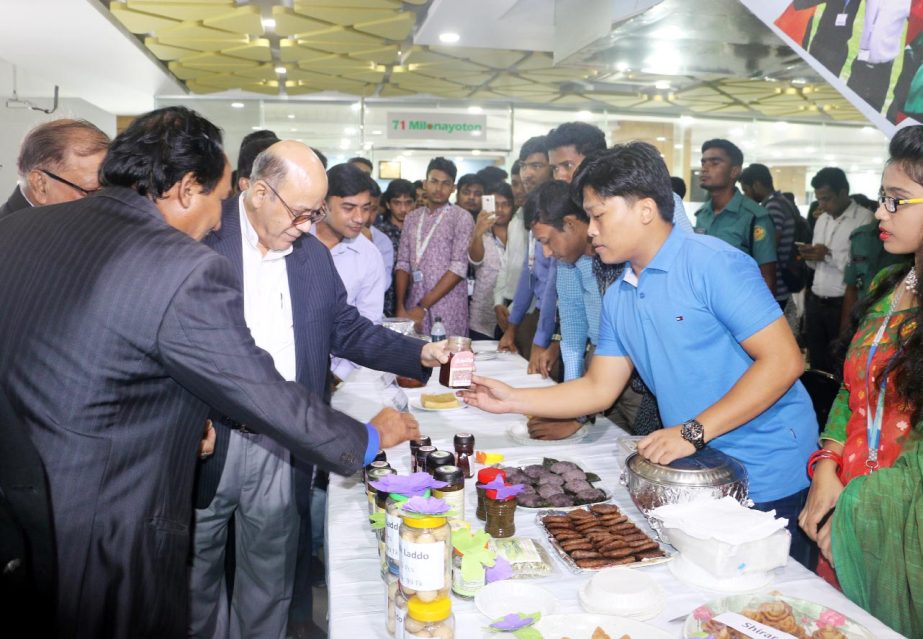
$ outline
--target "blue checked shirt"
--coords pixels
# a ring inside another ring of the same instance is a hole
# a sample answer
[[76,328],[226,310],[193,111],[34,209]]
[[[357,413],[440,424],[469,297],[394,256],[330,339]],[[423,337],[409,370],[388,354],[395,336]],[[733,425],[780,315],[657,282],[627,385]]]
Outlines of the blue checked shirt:
[[601,303],[601,296],[593,270],[593,257],[581,256],[574,265],[558,260],[556,282],[561,333],[561,356],[564,367],[564,381],[580,378],[584,372],[585,355],[588,339],[595,347],[598,339]]

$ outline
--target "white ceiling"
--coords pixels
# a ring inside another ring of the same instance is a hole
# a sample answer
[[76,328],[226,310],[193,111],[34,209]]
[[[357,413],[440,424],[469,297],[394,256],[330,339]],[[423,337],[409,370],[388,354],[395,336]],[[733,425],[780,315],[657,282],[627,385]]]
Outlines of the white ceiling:
[[[80,97],[111,113],[136,114],[153,108],[155,95],[166,93],[184,93],[185,89],[138,45],[135,37],[128,37],[93,0],[0,0],[0,59],[15,65],[18,70],[20,96],[50,96],[55,84],[61,86],[61,96]],[[0,89],[11,86],[11,77],[0,78]]]

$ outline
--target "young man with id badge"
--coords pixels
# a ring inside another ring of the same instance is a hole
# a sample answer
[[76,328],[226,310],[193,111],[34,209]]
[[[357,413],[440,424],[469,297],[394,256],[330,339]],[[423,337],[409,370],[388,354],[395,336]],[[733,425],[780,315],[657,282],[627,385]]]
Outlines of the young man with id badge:
[[406,217],[395,267],[396,316],[414,319],[418,331],[428,333],[437,316],[442,319],[448,335],[466,336],[468,331],[468,299],[466,281],[468,262],[468,249],[474,230],[474,221],[469,212],[449,202],[449,198],[454,191],[457,169],[453,161],[438,156],[429,162],[424,185],[429,205],[414,210]]

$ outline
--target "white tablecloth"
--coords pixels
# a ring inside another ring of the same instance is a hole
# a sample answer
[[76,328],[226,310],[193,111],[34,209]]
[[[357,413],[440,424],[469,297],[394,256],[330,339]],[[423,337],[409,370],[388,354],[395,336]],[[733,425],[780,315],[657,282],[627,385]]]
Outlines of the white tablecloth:
[[[328,491],[326,533],[329,599],[329,639],[388,638],[385,626],[385,586],[380,576],[375,538],[367,523],[367,505],[360,475],[350,478],[331,476]],[[453,450],[452,438],[456,432],[472,432],[476,439],[476,449],[503,453],[506,463],[550,457],[575,461],[602,478],[601,486],[614,495],[612,502],[646,529],[646,522],[619,481],[618,440],[625,432],[606,420],[598,420],[581,443],[521,445],[507,434],[512,425],[524,423],[524,417],[516,415],[492,415],[468,406],[463,410],[435,412],[414,410],[423,434],[429,435],[438,450]],[[866,626],[877,639],[901,637],[792,559],[766,590],[827,605]],[[535,521],[535,511],[518,508],[515,519],[517,535],[541,540],[556,566],[549,577],[528,581],[552,591],[559,601],[557,613],[582,613],[577,596],[578,589],[593,573],[572,574],[543,541]],[[669,621],[723,595],[686,585],[675,578],[665,564],[641,568],[661,585],[667,594],[666,607],[659,616],[647,622],[681,638],[682,623]],[[382,406],[382,385],[376,381],[379,374],[360,369],[333,397],[334,407],[367,422]],[[496,359],[477,363],[478,374],[500,379],[515,386],[542,386],[550,383],[535,375],[526,375],[526,361],[517,355],[501,354]],[[453,597],[453,610],[456,618],[457,638],[497,638],[482,629],[489,621],[478,612],[473,602]],[[386,451],[390,464],[402,474],[409,472],[409,446],[405,444]],[[481,525],[475,517],[474,479],[466,481],[466,518],[476,529]],[[418,399],[421,392],[446,392],[438,383],[438,369],[426,389],[406,390],[410,399]]]

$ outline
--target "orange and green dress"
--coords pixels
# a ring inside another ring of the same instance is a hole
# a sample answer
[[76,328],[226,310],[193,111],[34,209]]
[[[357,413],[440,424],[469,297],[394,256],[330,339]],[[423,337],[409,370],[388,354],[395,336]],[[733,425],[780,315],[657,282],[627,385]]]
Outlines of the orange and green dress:
[[[866,475],[874,471],[868,466],[867,418],[869,405],[873,411],[878,404],[880,388],[879,376],[886,368],[897,348],[899,330],[907,337],[916,325],[911,318],[917,311],[916,307],[893,312],[876,351],[870,369],[871,378],[867,379],[868,356],[877,332],[888,313],[895,292],[893,290],[878,301],[866,314],[850,344],[844,366],[844,381],[836,398],[820,438],[837,442],[844,446],[839,478],[844,485],[857,476]],[[899,396],[892,374],[885,389],[884,413],[882,417],[878,461],[878,467],[891,467],[901,453],[912,428],[912,406]],[[817,572],[834,584],[833,571],[822,557]],[[881,271],[870,286],[870,294],[882,280],[902,266],[896,266]]]

